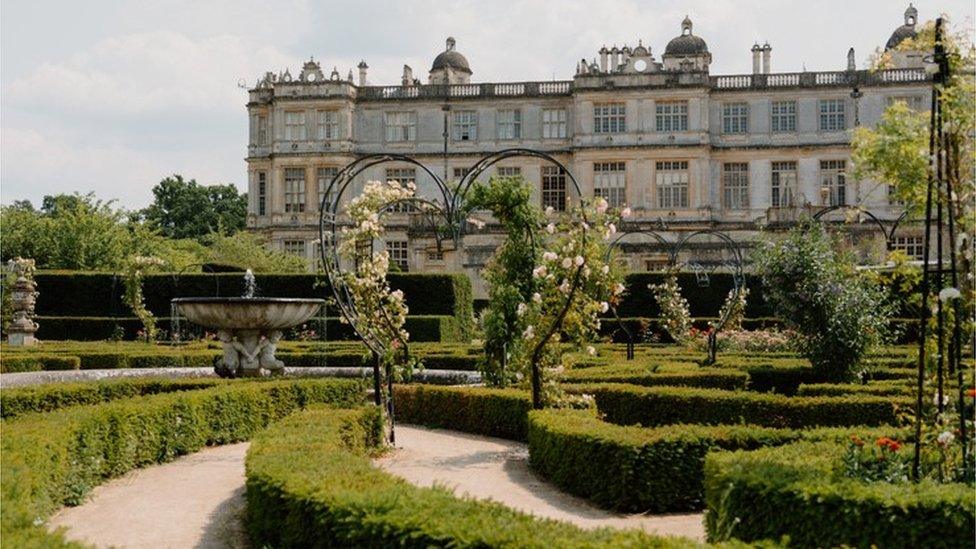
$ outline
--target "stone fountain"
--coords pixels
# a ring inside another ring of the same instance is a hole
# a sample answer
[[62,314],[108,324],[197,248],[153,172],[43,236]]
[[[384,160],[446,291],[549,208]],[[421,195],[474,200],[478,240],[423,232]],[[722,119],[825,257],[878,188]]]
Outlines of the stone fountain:
[[191,322],[215,330],[223,348],[223,358],[215,367],[216,373],[222,377],[252,377],[283,373],[284,363],[275,357],[276,347],[282,336],[282,331],[306,322],[314,316],[325,303],[324,299],[255,297],[256,286],[253,273],[249,269],[245,275],[245,294],[241,297],[208,297],[174,298],[171,303]]

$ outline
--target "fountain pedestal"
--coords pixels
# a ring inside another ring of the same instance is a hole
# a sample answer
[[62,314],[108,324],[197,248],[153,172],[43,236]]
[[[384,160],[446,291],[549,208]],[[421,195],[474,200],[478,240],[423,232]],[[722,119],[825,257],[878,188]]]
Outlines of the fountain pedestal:
[[326,301],[320,299],[270,298],[177,298],[172,301],[189,321],[216,330],[223,349],[223,357],[215,366],[216,373],[222,377],[253,377],[283,373],[284,363],[275,357],[276,348],[284,330],[302,324],[312,318]]

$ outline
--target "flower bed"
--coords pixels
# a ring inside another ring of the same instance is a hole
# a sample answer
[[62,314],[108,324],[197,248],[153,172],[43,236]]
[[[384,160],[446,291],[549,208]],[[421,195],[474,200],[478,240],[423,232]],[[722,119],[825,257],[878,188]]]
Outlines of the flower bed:
[[126,399],[99,405],[67,409],[55,414],[32,415],[4,422],[0,448],[3,458],[0,468],[0,505],[4,509],[0,521],[0,532],[6,547],[48,547],[69,546],[59,534],[47,532],[41,521],[60,506],[79,504],[94,485],[138,467],[166,461],[209,445],[245,440],[269,423],[314,402],[347,406],[362,403],[363,391],[360,382],[340,380],[305,380],[258,383],[232,383],[210,389]]
[[971,486],[956,484],[868,482],[845,477],[840,473],[844,445],[836,442],[803,442],[750,452],[722,452],[710,454],[705,459],[706,529],[711,542],[735,538],[748,541],[789,536],[791,547],[832,547],[841,545],[859,547],[972,547],[976,523],[974,490]]
[[584,530],[560,521],[538,519],[497,503],[455,497],[450,491],[440,488],[420,488],[371,466],[368,456],[381,436],[376,412],[371,408],[352,410],[312,410],[285,420],[256,437],[248,452],[246,465],[247,475],[248,526],[254,546],[291,547],[515,547],[538,548],[565,547],[633,547],[668,548],[701,547],[691,540],[652,537],[638,530]]
[[[704,506],[703,467],[706,454],[713,450],[750,449],[780,445],[799,440],[847,440],[852,428],[836,428],[800,430],[740,425],[703,426],[683,424],[656,428],[627,427],[606,423],[586,410],[536,410],[530,412],[528,437],[530,464],[539,474],[569,492],[588,499],[603,507],[626,512],[647,512],[658,513],[698,510]],[[895,436],[895,428],[881,428],[877,433]]]

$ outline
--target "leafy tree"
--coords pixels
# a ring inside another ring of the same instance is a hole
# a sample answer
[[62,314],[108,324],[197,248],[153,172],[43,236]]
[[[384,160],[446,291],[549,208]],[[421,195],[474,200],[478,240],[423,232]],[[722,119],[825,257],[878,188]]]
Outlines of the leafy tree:
[[244,228],[247,208],[247,195],[239,193],[234,185],[200,185],[194,180],[185,180],[178,174],[164,179],[153,188],[154,202],[142,212],[147,223],[169,238],[200,238],[217,231],[236,232]]
[[300,273],[308,271],[308,264],[304,259],[295,255],[276,250],[269,249],[266,245],[266,241],[259,235],[247,232],[239,232],[232,235],[226,235],[219,233],[212,233],[203,239],[206,247],[205,256],[208,262],[237,266],[243,268],[249,268],[256,272],[287,273]]
[[870,348],[884,341],[893,307],[885,297],[885,290],[869,276],[858,271],[850,254],[841,254],[823,226],[806,220],[781,239],[761,241],[753,253],[754,265],[762,280],[765,298],[771,303],[777,316],[800,335],[799,349],[811,362],[814,368],[830,381],[854,381],[865,371],[863,360]]

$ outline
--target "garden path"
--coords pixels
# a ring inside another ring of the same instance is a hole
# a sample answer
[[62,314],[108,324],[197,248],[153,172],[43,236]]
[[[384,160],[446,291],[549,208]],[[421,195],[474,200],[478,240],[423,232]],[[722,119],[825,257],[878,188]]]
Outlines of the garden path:
[[66,527],[68,539],[86,542],[97,547],[144,548],[184,548],[207,549],[249,547],[243,525],[244,500],[244,459],[249,443],[239,443],[209,448],[165,464],[136,470],[95,488],[86,502],[79,506],[63,509],[48,522],[51,528]]
[[396,429],[397,450],[375,461],[376,465],[419,486],[441,485],[454,489],[456,494],[465,494],[480,499],[489,499],[537,516],[571,522],[583,528],[609,527],[622,528],[639,528],[653,534],[682,536],[704,541],[703,514],[631,515],[617,513],[597,508],[585,500],[565,493],[539,477],[528,467],[528,447],[523,443],[456,432],[399,425]]

